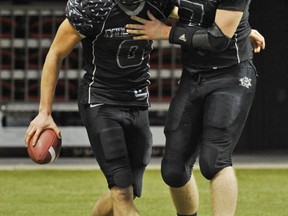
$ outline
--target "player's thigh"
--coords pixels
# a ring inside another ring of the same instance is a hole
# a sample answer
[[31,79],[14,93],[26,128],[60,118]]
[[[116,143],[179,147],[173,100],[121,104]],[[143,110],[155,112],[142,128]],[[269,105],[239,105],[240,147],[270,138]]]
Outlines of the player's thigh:
[[150,128],[148,112],[148,108],[143,110],[141,109],[137,110],[137,108],[134,114],[135,119],[132,124],[126,127],[125,128],[125,134],[128,151],[130,156],[131,166],[134,168],[146,166],[150,161],[151,157],[152,147],[152,134]]
[[123,128],[119,122],[121,119],[121,113],[117,107],[105,106],[90,107],[88,106],[79,106],[82,118],[87,131],[90,143],[98,163],[106,177],[110,188],[114,186],[125,187],[129,186],[132,182],[132,176],[128,152]]
[[254,68],[253,68],[248,61],[234,68],[232,68],[229,75],[223,75],[222,82],[219,78],[219,87],[209,94],[205,102],[204,121],[204,139],[217,140],[232,139],[231,143],[237,141],[241,133],[245,123],[254,98],[257,78],[256,77]]
[[198,142],[202,132],[203,103],[198,98],[194,80],[181,80],[181,83],[175,96],[171,102],[168,113],[165,125],[165,134],[166,138],[165,151],[161,166],[161,170],[163,179],[167,184],[173,187],[179,187],[184,185],[190,178],[192,169],[196,159],[198,147]]
[[[217,172],[226,167],[232,165],[231,156],[241,134],[247,118],[254,97],[256,85],[256,78],[254,69],[248,65],[242,65],[235,70],[233,75],[224,78],[226,84],[224,84],[207,97],[204,118],[204,128],[200,146],[201,146],[199,163],[200,161],[200,167],[203,174],[206,178],[211,179]],[[241,85],[240,79],[247,79],[249,85]]]
[[146,167],[151,160],[152,148],[152,134],[150,130],[148,112],[148,110],[139,110],[136,114],[134,124],[130,125],[125,132],[125,134],[130,162],[132,170],[133,180],[133,190],[135,196],[140,197],[142,192],[142,185],[144,172]]
[[114,158],[115,151],[119,157],[123,155],[127,152],[125,145],[125,139],[123,130],[120,124],[118,123],[117,118],[118,113],[117,110],[110,110],[109,106],[102,105],[93,107],[88,105],[79,105],[80,114],[87,131],[91,146],[97,159],[101,160],[108,161]]
[[180,85],[176,94],[171,101],[170,105],[166,119],[164,131],[166,138],[165,155],[172,159],[174,154],[187,159],[187,155],[192,155],[196,149],[199,138],[202,131],[202,125],[203,109],[204,105],[202,102],[201,97],[197,97],[197,84],[194,80],[190,79],[182,79]]

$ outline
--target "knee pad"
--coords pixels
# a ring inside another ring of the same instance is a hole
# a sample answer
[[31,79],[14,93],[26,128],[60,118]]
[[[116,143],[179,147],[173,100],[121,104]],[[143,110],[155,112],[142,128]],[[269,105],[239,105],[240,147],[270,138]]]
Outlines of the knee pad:
[[200,170],[203,176],[208,180],[209,180],[213,179],[217,172],[221,170],[220,169],[216,169],[215,166],[215,164],[213,164],[203,160],[203,161],[200,162]]
[[98,154],[98,162],[101,166],[101,168],[106,177],[108,182],[109,188],[116,186],[123,188],[127,187],[133,184],[133,177],[127,150],[125,140],[124,133],[120,127],[111,127],[111,128],[104,130],[99,133],[99,139],[103,152],[102,156]]
[[112,188],[113,186],[117,186],[121,188],[125,188],[133,184],[133,177],[131,171],[127,170],[120,170],[120,171],[114,174],[112,178],[113,179],[112,182],[109,183],[109,188]]
[[185,164],[182,164],[176,161],[170,161],[162,159],[161,169],[161,173],[163,180],[168,186],[173,187],[181,187],[185,185],[190,179],[191,175],[191,171],[189,171],[185,168]]
[[232,165],[231,160],[227,158],[227,159],[223,157],[223,158],[219,156],[219,154],[224,155],[220,152],[218,152],[218,150],[214,148],[209,148],[209,152],[206,148],[205,154],[201,153],[200,156],[199,160],[200,170],[203,176],[208,180],[212,180],[217,173],[224,168]]
[[216,169],[216,161],[218,154],[218,150],[214,148],[209,148],[204,149],[206,150],[202,149],[202,153],[200,155],[199,162],[200,170],[202,174],[206,179],[211,180],[216,174],[216,173],[220,170]]

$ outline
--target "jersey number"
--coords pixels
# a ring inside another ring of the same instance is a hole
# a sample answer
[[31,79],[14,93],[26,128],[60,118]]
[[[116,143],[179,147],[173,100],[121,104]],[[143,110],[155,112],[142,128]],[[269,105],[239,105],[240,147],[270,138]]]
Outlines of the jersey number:
[[119,46],[117,56],[117,62],[119,67],[121,68],[134,67],[142,64],[143,61],[148,52],[147,48],[151,49],[151,45],[150,48],[148,46],[150,42],[148,41],[144,41],[124,40]]
[[185,10],[189,12],[187,13],[191,13],[190,16],[190,23],[193,23],[192,19],[193,20],[197,20],[200,26],[202,24],[204,15],[204,5],[199,3],[189,1],[185,0],[181,0],[179,6],[180,8]]

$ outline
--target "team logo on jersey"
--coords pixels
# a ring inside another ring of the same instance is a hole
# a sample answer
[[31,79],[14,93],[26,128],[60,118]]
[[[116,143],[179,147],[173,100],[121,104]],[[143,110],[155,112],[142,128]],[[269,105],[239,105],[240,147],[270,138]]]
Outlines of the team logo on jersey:
[[238,85],[240,85],[247,88],[248,90],[251,85],[252,87],[251,80],[251,79],[247,77],[245,77],[240,79],[239,78],[240,84]]
[[180,40],[186,42],[186,35],[184,34],[180,36],[179,39]]
[[134,90],[134,94],[136,99],[138,100],[142,100],[147,98],[148,97],[148,93],[146,89],[142,90],[142,89],[138,90]]
[[107,29],[106,28],[104,37],[107,38],[126,38],[131,36],[130,34],[126,32],[126,28],[120,27],[119,28],[115,28]]

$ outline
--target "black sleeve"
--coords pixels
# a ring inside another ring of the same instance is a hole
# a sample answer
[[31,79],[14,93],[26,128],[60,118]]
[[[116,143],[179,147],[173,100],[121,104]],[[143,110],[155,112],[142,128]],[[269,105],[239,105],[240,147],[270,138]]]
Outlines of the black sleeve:
[[170,32],[169,38],[169,42],[173,44],[179,44],[183,46],[190,47],[199,50],[211,51],[220,52],[224,51],[228,46],[230,42],[231,39],[224,35],[220,28],[214,23],[211,28],[203,28],[195,26],[189,27],[173,26]]
[[85,0],[68,0],[66,8],[66,17],[78,32],[83,36],[88,37],[92,35],[96,35],[101,32],[102,25],[105,21],[106,17],[114,3],[112,0],[89,0],[91,1]]

